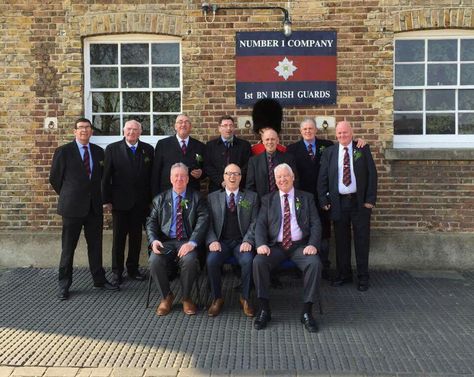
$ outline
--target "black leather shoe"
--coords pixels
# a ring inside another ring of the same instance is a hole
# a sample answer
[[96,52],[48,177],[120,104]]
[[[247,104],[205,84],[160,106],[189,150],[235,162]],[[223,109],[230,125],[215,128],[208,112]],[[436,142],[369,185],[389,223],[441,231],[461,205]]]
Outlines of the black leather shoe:
[[358,284],[358,288],[357,286],[358,291],[364,292],[368,290],[369,286],[369,285],[368,281],[360,281]]
[[308,313],[303,313],[301,317],[301,322],[304,326],[308,332],[314,333],[318,331],[318,326],[316,321],[312,315],[313,314],[306,312]]
[[131,280],[144,281],[148,278],[143,274],[142,274],[138,271],[137,271],[133,273],[128,273],[128,276]]
[[254,327],[256,330],[260,330],[266,328],[267,324],[271,319],[271,315],[269,311],[264,310],[260,310],[254,321]]
[[96,289],[100,289],[110,291],[116,291],[120,290],[119,286],[115,284],[111,284],[110,282],[106,281],[104,283],[100,284],[94,284],[94,288]]
[[331,282],[331,286],[335,287],[339,287],[345,284],[352,283],[352,277],[348,278],[337,278]]
[[69,297],[69,293],[68,289],[61,289],[58,294],[58,298],[60,301],[64,301],[68,299]]
[[118,286],[123,283],[123,275],[113,274],[112,281],[112,285],[114,285]]

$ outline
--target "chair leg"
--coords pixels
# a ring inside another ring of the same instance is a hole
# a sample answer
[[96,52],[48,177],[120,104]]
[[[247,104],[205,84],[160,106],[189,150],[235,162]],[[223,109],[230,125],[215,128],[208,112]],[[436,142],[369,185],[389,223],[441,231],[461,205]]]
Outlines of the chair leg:
[[146,307],[147,309],[149,306],[150,297],[152,281],[151,273],[149,273],[148,286],[147,292]]

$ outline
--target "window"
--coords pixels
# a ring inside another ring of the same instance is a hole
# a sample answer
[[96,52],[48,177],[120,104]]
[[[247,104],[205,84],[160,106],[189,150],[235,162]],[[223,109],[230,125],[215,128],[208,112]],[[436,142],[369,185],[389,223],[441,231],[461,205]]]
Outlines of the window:
[[395,40],[394,67],[394,148],[472,148],[474,144],[474,33],[442,30],[436,33],[416,32],[403,34]]
[[94,142],[104,146],[121,138],[123,126],[127,120],[136,119],[142,124],[143,133],[140,139],[154,144],[161,135],[168,135],[174,133],[174,122],[177,114],[181,113],[182,84],[180,40],[163,37],[126,36],[96,37],[85,40],[85,102],[86,116],[92,120],[94,131]]

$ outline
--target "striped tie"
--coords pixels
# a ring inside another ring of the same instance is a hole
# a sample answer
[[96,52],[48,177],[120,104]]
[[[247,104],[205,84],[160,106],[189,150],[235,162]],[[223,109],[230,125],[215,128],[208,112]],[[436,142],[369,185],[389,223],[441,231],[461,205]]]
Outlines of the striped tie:
[[83,162],[88,176],[89,178],[91,175],[90,160],[90,156],[89,151],[87,146],[83,146],[84,152]]
[[180,141],[182,142],[181,150],[182,150],[183,155],[186,155],[187,149],[186,145],[185,140]]
[[176,210],[176,238],[179,242],[183,237],[183,226],[182,207],[181,205],[182,201],[182,196],[178,194],[178,198]]
[[269,192],[277,191],[276,190],[276,186],[274,172],[274,168],[273,157],[269,155],[268,158],[268,170],[269,188]]
[[282,245],[285,250],[287,250],[292,246],[291,227],[291,218],[289,202],[288,198],[288,194],[284,194],[284,209],[283,230]]
[[229,208],[230,212],[234,212],[236,208],[235,198],[235,194],[234,193],[230,193],[229,202]]
[[312,161],[313,159],[314,161],[315,156],[313,151],[312,144],[308,144],[308,153]]
[[351,183],[351,179],[350,164],[350,160],[349,156],[348,149],[347,147],[344,147],[345,153],[344,152],[343,163],[343,183],[347,188]]

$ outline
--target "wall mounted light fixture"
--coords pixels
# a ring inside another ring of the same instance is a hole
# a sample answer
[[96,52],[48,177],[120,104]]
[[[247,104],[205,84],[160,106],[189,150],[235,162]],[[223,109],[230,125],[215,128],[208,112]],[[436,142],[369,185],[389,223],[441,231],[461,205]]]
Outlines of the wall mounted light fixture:
[[[249,6],[243,6],[221,7],[214,4],[210,4],[205,2],[201,6],[202,12],[205,18],[205,21],[212,23],[215,19],[216,13],[221,10],[239,10],[243,9],[258,10],[272,10],[276,9],[281,11],[284,15],[283,26],[283,32],[285,36],[289,37],[292,32],[292,25],[289,14],[288,10],[282,7],[272,6],[255,6],[257,7]],[[211,20],[208,20],[208,15],[212,14]]]

